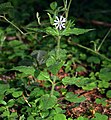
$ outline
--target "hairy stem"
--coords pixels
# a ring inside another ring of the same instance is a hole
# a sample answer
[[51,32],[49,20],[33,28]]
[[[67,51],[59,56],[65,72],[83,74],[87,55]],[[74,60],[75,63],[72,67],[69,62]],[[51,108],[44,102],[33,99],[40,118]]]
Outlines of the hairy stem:
[[51,92],[50,95],[52,96],[54,94],[54,90],[56,83],[55,84],[56,80],[56,76],[54,76],[52,84]]
[[66,15],[66,20],[68,17],[69,11],[72,0],[70,0],[67,8]]
[[58,61],[59,58],[60,48],[60,44],[61,36],[58,36],[57,39],[57,46],[56,55]]

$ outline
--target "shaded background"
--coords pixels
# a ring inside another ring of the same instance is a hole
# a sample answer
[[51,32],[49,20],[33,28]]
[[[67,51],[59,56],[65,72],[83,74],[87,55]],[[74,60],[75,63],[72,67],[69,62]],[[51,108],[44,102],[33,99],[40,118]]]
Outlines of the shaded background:
[[[89,20],[95,20],[99,21],[106,22],[110,23],[111,21],[111,1],[109,0],[73,0],[71,5],[70,12],[70,17],[73,17],[77,19],[77,21],[80,21],[84,23],[89,22],[91,21]],[[0,3],[9,2],[11,2],[14,7],[14,9],[12,13],[12,16],[15,22],[19,24],[26,24],[34,20],[35,20],[35,15],[38,10],[42,15],[47,13],[44,11],[49,8],[50,3],[54,1],[52,0],[0,0]],[[63,5],[63,1],[61,0],[57,0],[58,5]]]

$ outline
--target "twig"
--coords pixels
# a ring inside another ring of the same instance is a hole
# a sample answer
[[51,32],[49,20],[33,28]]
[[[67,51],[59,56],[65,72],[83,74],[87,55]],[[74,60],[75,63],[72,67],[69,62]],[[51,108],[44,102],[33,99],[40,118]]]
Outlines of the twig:
[[24,95],[23,93],[22,95],[25,101],[28,105],[30,108],[31,106],[28,101]]
[[21,34],[26,35],[26,33],[25,33],[18,27],[16,25],[10,21],[4,16],[0,15],[1,19],[2,18],[9,23],[18,30]]
[[106,39],[111,31],[111,28],[110,28],[106,35],[104,37],[102,41],[98,47],[97,49],[98,53],[100,49]]
[[74,45],[87,50],[95,54],[108,61],[111,62],[111,59],[110,59],[96,51],[93,50],[89,48],[84,46],[77,43],[71,42],[73,41],[68,40],[68,43],[72,45]]

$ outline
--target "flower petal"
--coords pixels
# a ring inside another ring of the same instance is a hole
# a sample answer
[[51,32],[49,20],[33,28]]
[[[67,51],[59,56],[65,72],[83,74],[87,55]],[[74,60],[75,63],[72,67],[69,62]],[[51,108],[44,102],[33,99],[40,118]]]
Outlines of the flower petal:
[[60,17],[56,16],[57,21],[59,21],[59,18]]
[[55,26],[59,24],[57,23],[52,24],[55,25]]
[[60,21],[62,21],[63,17],[64,16],[60,16]]
[[59,27],[60,31],[62,28],[62,26],[60,24]]
[[56,16],[56,20],[54,20],[54,24],[52,25],[55,25],[56,29],[62,30],[60,29],[65,28],[65,26],[66,18],[65,18],[61,15],[60,17]]
[[66,18],[63,18],[62,22],[66,22]]

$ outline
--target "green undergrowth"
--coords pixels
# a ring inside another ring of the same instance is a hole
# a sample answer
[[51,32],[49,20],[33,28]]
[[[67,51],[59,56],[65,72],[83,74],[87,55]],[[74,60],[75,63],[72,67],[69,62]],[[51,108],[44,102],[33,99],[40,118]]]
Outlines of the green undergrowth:
[[[94,108],[93,104],[100,106],[104,109],[110,109],[111,105],[109,101],[111,100],[111,61],[110,56],[111,47],[109,43],[109,39],[105,41],[110,33],[110,29],[102,40],[97,39],[93,41],[88,41],[89,38],[93,40],[96,30],[93,28],[85,29],[76,27],[75,21],[69,18],[69,9],[72,1],[63,0],[63,6],[58,6],[57,2],[51,2],[50,7],[47,11],[47,20],[41,20],[40,13],[36,12],[36,23],[35,21],[27,25],[23,29],[23,31],[10,20],[10,13],[7,13],[13,9],[14,9],[10,2],[0,4],[0,10],[3,11],[0,16],[3,21],[1,22],[6,22],[11,25],[5,29],[2,27],[0,27],[0,73],[1,71],[0,80],[0,119],[7,120],[68,120],[107,120],[110,118],[110,114],[99,111]],[[75,114],[74,113],[68,114],[68,112],[73,108],[77,108],[86,103],[90,104],[87,111],[80,114],[79,113]],[[67,19],[62,24],[63,29],[58,29],[61,27],[54,26],[54,22],[59,19],[60,15]],[[85,95],[85,93],[89,93],[90,98],[90,92],[96,90],[97,97],[93,98],[93,100],[88,100],[88,96]],[[77,94],[76,90],[83,91],[78,93]],[[82,44],[86,42],[86,45]],[[108,50],[106,54],[106,49]]]

